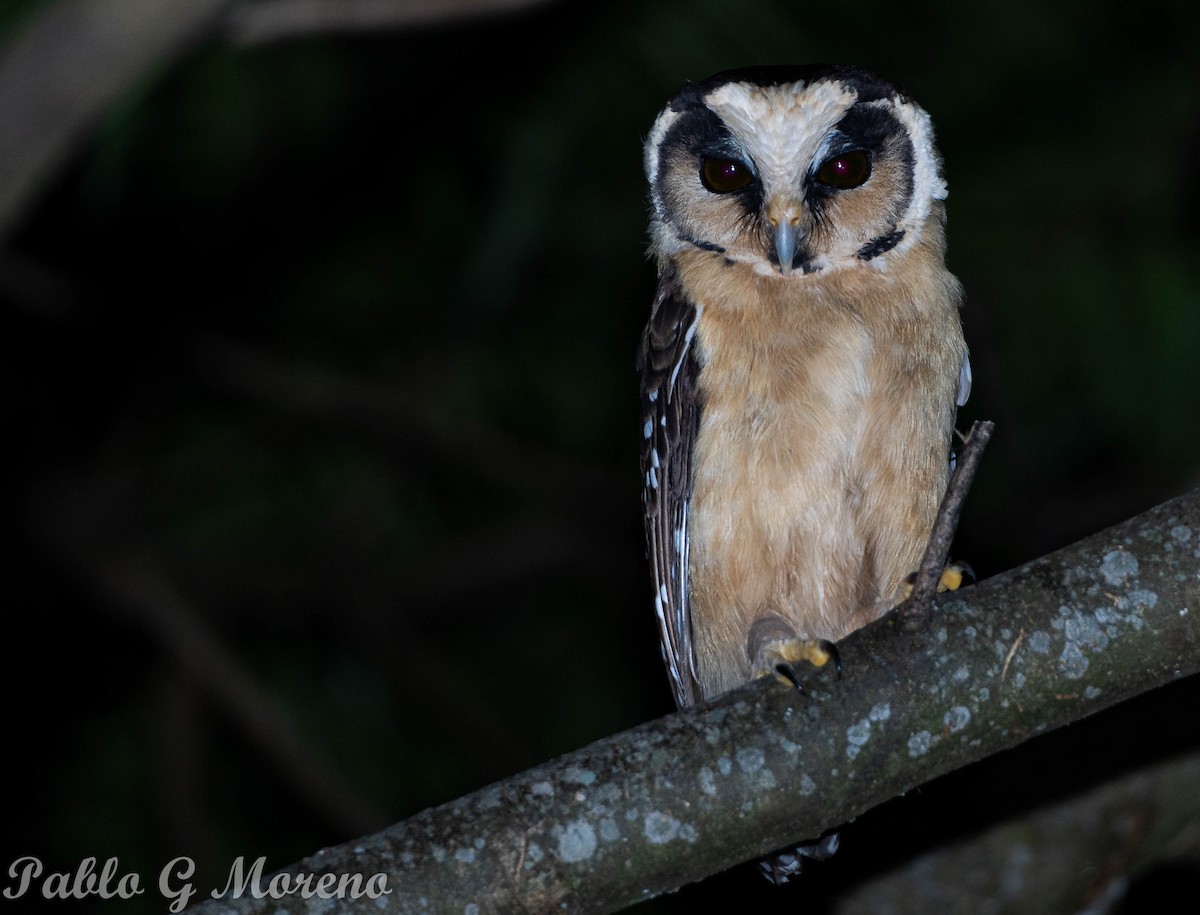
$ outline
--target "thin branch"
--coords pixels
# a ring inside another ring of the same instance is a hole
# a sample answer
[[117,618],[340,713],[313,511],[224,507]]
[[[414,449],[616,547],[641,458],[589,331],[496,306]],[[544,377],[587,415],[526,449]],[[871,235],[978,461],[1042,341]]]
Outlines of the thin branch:
[[317,34],[369,32],[445,24],[465,19],[515,13],[547,4],[550,0],[261,0],[239,5],[230,11],[225,23],[226,32],[233,43],[244,45],[253,45]]
[[222,33],[241,44],[254,44],[319,33],[395,29],[497,14],[511,14],[551,2],[547,0],[264,0],[59,0],[51,3],[0,51],[0,124],[4,127],[0,148],[0,245],[18,229],[27,210],[88,138],[116,99],[157,68],[165,68],[198,41]]
[[[814,673],[803,697],[767,680],[599,742],[363,839],[322,852],[287,869],[288,873],[387,874],[389,911],[612,911],[834,828],[896,795],[1053,728],[1075,721],[1200,668],[1200,492],[1195,492],[1011,572],[936,599],[933,612],[903,619],[895,611],[839,643],[846,675]],[[202,904],[196,912],[265,912],[279,905],[278,899],[243,897]],[[351,912],[364,901],[347,896],[328,900],[327,912]],[[1013,633],[1027,634],[1001,677]]]
[[25,211],[91,132],[114,100],[155,66],[172,59],[205,34],[220,13],[235,0],[60,0],[51,4],[0,52],[0,123],[3,127],[3,140],[0,144],[0,243],[14,231]]
[[972,483],[983,453],[992,435],[994,424],[989,421],[975,421],[957,458],[956,466],[940,506],[933,531],[917,573],[912,592],[907,603],[909,609],[927,609],[936,591],[944,568],[948,560],[952,542],[959,522],[964,501]]
[[397,441],[405,450],[420,449],[451,466],[466,467],[483,478],[541,499],[551,498],[561,501],[565,492],[578,501],[571,506],[587,506],[589,511],[614,503],[612,497],[622,491],[620,481],[589,463],[460,416],[449,421],[429,408],[430,388],[428,377],[404,386],[398,383],[385,384],[348,375],[324,365],[296,361],[231,340],[207,336],[197,345],[196,362],[205,382],[217,388],[293,414],[339,424],[351,424],[382,438]]

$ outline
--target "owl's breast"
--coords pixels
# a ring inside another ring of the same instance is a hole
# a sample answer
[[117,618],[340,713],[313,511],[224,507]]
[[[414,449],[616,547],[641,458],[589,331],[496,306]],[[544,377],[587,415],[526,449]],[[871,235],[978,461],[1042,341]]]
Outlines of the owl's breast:
[[916,568],[945,484],[957,370],[948,361],[913,358],[908,340],[832,300],[792,300],[784,312],[779,303],[761,300],[753,330],[737,310],[705,307],[695,333],[701,365],[698,381],[702,410],[694,450],[690,527],[690,567],[698,641],[702,644],[712,636],[700,632],[710,620],[717,626],[747,625],[767,608],[785,614],[805,636],[837,639],[889,607],[904,577]]

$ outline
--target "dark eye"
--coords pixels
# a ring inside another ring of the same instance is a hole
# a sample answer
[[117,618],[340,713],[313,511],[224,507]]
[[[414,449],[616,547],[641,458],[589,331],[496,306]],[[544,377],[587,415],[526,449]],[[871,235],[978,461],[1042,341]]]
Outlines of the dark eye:
[[816,175],[818,181],[828,186],[839,189],[850,189],[863,185],[871,175],[871,162],[868,153],[864,151],[850,151],[835,156],[825,161],[819,168]]
[[705,188],[717,194],[724,194],[739,190],[750,184],[753,179],[753,175],[748,166],[734,159],[704,158],[701,170],[701,180]]

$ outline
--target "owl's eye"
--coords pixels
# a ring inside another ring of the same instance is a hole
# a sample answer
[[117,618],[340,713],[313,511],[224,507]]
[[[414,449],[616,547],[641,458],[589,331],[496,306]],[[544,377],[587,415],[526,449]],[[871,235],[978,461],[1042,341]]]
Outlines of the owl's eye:
[[700,174],[702,183],[707,190],[719,194],[726,194],[742,189],[751,183],[753,175],[749,167],[743,163],[734,159],[704,158]]
[[868,153],[864,151],[849,151],[826,160],[819,168],[816,174],[817,180],[826,185],[838,189],[850,189],[863,185],[871,175],[871,162]]

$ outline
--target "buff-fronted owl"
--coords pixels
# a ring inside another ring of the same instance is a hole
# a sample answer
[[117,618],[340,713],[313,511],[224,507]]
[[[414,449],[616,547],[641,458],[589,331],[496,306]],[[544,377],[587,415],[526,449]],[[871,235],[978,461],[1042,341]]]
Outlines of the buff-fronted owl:
[[968,397],[971,375],[959,317],[961,286],[945,265],[945,184],[928,114],[894,85],[855,67],[815,65],[734,70],[685,86],[658,115],[644,147],[652,208],[651,235],[660,281],[640,350],[645,520],[663,653],[677,705],[688,706],[803,658],[823,659],[821,647],[870,622],[898,603],[928,541],[947,482],[956,410]]

